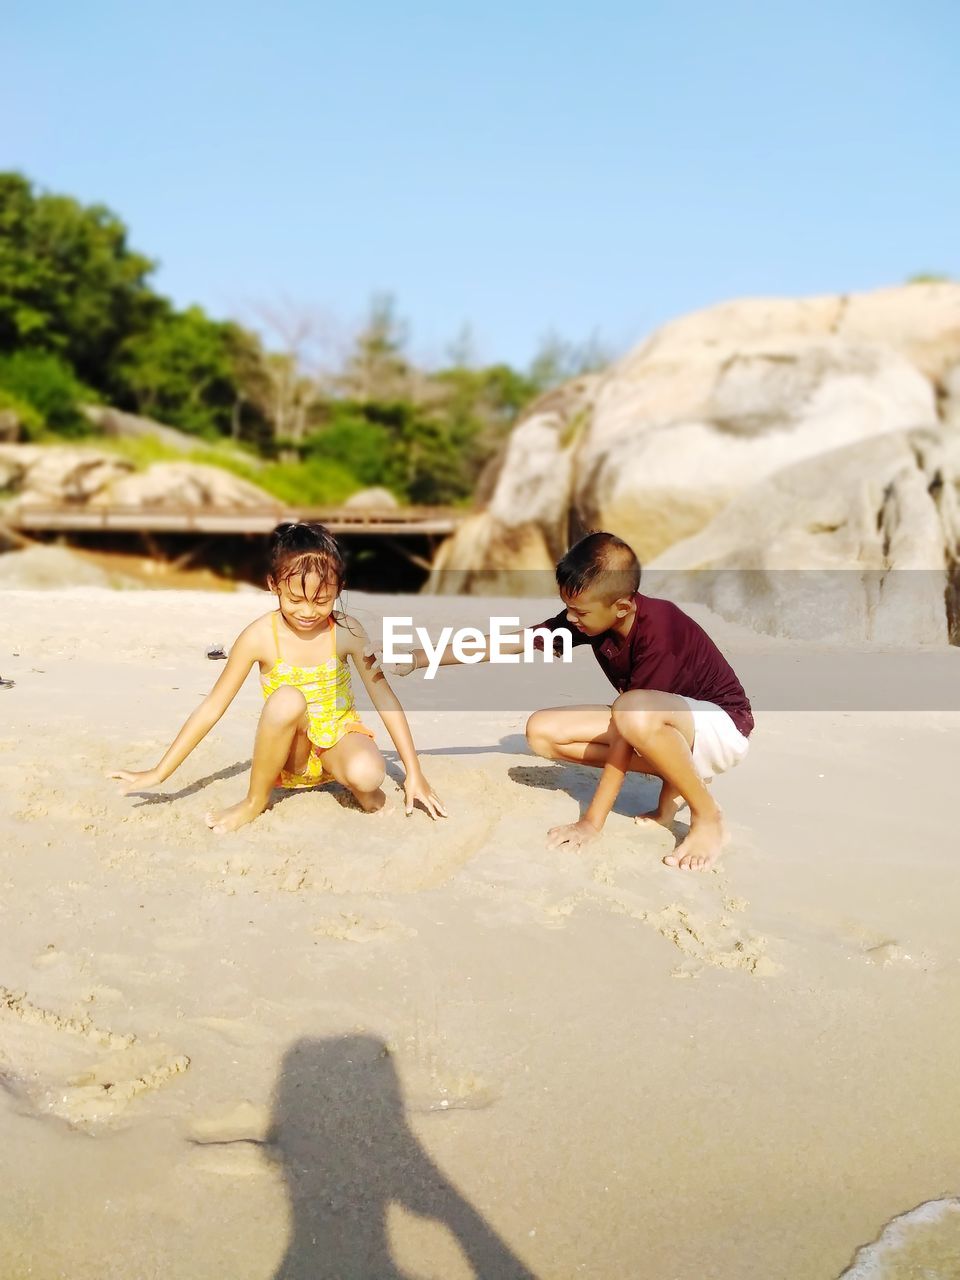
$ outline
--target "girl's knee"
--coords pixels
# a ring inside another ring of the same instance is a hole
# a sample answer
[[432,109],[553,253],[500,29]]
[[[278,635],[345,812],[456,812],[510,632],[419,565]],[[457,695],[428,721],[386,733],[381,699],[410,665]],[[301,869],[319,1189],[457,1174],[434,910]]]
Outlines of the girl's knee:
[[306,700],[301,690],[289,685],[285,685],[276,689],[266,700],[263,712],[263,718],[277,724],[295,723],[301,719],[307,708]]
[[356,753],[348,762],[345,769],[345,781],[350,788],[362,792],[373,792],[381,786],[385,777],[385,767],[383,759],[379,752],[375,749]]

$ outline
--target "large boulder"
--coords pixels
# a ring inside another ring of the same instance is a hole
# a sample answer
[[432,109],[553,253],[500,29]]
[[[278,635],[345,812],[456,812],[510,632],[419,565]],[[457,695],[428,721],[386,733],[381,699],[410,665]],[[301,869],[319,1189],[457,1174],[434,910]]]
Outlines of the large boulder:
[[441,546],[426,586],[427,593],[509,596],[543,596],[552,590],[554,559],[538,526],[529,522],[507,528],[488,513],[479,513],[463,521],[454,536]]
[[626,358],[630,362],[656,356],[662,359],[714,344],[746,345],[774,336],[798,338],[835,335],[843,340],[879,344],[896,350],[933,381],[938,383],[947,369],[960,360],[960,283],[944,281],[890,287],[859,294],[830,295],[796,299],[762,298],[732,300],[686,315],[663,326]]
[[428,585],[430,591],[460,591],[481,594],[537,594],[543,586],[527,588],[531,570],[550,570],[566,545],[570,531],[570,503],[577,443],[587,427],[600,378],[588,374],[540,398],[511,434],[497,465],[497,476],[487,509],[464,521],[439,550]]
[[541,398],[512,432],[505,451],[497,484],[489,504],[489,512],[494,521],[507,528],[529,525],[538,526],[550,550],[556,554],[566,545],[569,498],[574,482],[574,469],[578,446],[589,423],[601,379],[595,375],[579,378]]
[[271,509],[281,510],[283,505],[272,495],[257,486],[218,467],[194,463],[154,463],[144,471],[125,476],[106,489],[100,490],[91,501],[93,505],[140,506],[146,508],[169,507],[207,507]]
[[378,512],[395,510],[399,508],[399,502],[395,495],[387,488],[380,486],[374,486],[356,491],[347,498],[343,505],[352,510]]
[[179,452],[188,453],[202,446],[202,440],[178,429],[140,416],[127,413],[105,405],[84,405],[82,411],[87,420],[105,436],[118,438],[151,439]]
[[444,550],[445,562],[467,571],[485,568],[484,547],[504,548],[508,532],[533,524],[555,556],[583,528],[611,528],[629,541],[645,561],[703,527],[745,487],[782,468],[832,449],[947,418],[956,411],[960,357],[960,284],[916,284],[859,295],[798,299],[757,299],[725,303],[679,319],[663,327],[601,375],[579,382],[573,403],[552,412],[541,402],[514,428],[486,514],[492,523],[489,538],[456,538]]
[[910,646],[960,641],[960,431],[921,429],[888,434],[826,453],[784,469],[744,491],[702,531],[670,548],[648,566],[645,590],[705,604],[718,613],[766,633],[819,641],[858,640]]
[[135,471],[133,463],[119,455],[85,446],[49,445],[0,445],[0,492],[12,498],[17,505],[114,505],[156,507],[239,507],[281,510],[284,504],[263,489],[219,467],[183,462],[155,463],[142,472]]
[[43,505],[69,503],[84,503],[133,471],[133,464],[122,457],[79,446],[10,445],[0,447],[0,489],[17,494],[21,502]]
[[901,355],[891,349],[832,337],[774,337],[692,348],[684,360],[656,356],[632,366],[632,377],[615,367],[601,389],[581,452],[573,501],[583,525],[616,529],[645,561],[702,526],[747,485],[799,460],[859,440],[937,419],[933,385]]
[[62,590],[77,587],[137,588],[141,585],[135,578],[121,572],[107,569],[88,558],[62,547],[37,545],[23,550],[14,550],[0,556],[0,590],[26,589],[31,590]]

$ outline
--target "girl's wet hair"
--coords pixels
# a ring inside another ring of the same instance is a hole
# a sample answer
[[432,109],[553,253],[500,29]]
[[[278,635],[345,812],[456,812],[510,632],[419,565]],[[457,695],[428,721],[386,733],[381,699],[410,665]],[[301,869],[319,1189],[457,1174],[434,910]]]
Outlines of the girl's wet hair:
[[302,592],[306,595],[306,578],[313,573],[318,574],[322,584],[332,577],[335,581],[337,595],[341,591],[345,576],[345,564],[342,552],[336,540],[326,527],[316,522],[288,522],[278,525],[271,535],[269,545],[269,574],[275,586],[299,577]]

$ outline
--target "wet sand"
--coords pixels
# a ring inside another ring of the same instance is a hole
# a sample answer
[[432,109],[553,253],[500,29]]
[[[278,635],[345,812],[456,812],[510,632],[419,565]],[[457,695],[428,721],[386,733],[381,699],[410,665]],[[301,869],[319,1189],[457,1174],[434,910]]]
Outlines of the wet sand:
[[[662,866],[670,833],[637,829],[629,817],[656,799],[652,781],[631,777],[600,843],[577,855],[546,851],[545,828],[575,818],[597,775],[532,758],[522,739],[526,712],[540,705],[608,700],[607,686],[585,653],[569,668],[480,668],[396,681],[429,776],[451,813],[444,823],[403,815],[391,745],[379,721],[370,721],[390,762],[386,811],[365,816],[335,786],[284,797],[254,825],[225,838],[207,831],[202,814],[241,795],[260,698],[253,676],[223,720],[160,793],[122,798],[102,776],[109,766],[148,767],[219,673],[204,649],[231,638],[270,602],[258,596],[89,590],[0,594],[0,698],[0,1178],[0,1276],[82,1280],[319,1277],[600,1277],[611,1280],[825,1280],[839,1276],[895,1216],[960,1191],[960,1118],[952,1101],[960,1043],[960,905],[951,801],[956,786],[960,717],[956,711],[771,710],[760,713],[747,762],[715,785],[734,839],[714,873],[686,875]],[[385,609],[437,628],[490,616],[491,601],[351,596],[351,609],[369,624]],[[808,648],[763,640],[692,609],[724,646],[801,661]],[[536,621],[554,608],[514,601],[504,610]]]

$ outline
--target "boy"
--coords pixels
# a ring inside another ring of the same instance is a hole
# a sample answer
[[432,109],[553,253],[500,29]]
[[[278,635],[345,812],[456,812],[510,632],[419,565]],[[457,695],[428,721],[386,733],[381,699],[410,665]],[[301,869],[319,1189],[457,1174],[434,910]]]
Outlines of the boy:
[[[754,722],[749,701],[734,671],[701,627],[674,604],[639,594],[640,565],[631,547],[610,532],[595,532],[582,539],[557,563],[556,578],[564,610],[531,630],[570,633],[573,646],[590,643],[600,666],[619,694],[613,704],[552,708],[536,711],[527,722],[526,737],[533,751],[546,758],[599,767],[604,771],[592,801],[579,822],[550,829],[548,846],[577,848],[598,837],[629,769],[662,778],[658,809],[636,819],[670,827],[683,801],[690,807],[690,832],[664,863],[685,870],[707,870],[715,863],[728,836],[721,810],[706,788],[711,777],[736,765],[745,756]],[[425,664],[426,651],[414,649],[408,671]],[[449,647],[440,660],[442,665],[459,661]],[[514,652],[524,647],[521,636],[501,650]],[[534,635],[534,647],[543,648],[544,635]],[[555,651],[562,639],[554,636]]]

